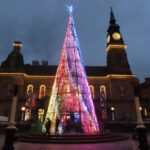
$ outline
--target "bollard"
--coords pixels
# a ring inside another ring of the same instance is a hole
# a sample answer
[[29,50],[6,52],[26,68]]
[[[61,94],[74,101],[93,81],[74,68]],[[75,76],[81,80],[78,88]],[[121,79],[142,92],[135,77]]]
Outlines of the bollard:
[[149,150],[148,141],[147,140],[146,127],[145,126],[143,127],[137,127],[136,129],[138,136],[139,146],[140,150]]
[[14,150],[14,145],[13,147],[14,139],[16,137],[14,137],[17,129],[15,128],[8,128],[10,127],[6,128],[6,132],[5,130],[6,134],[5,132],[6,135],[4,144],[3,149],[4,150]]

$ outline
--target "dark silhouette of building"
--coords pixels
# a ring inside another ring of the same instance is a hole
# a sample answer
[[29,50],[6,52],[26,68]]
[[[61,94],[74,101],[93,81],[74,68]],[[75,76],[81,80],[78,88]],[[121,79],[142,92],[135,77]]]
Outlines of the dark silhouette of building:
[[1,67],[4,68],[8,68],[6,69],[11,68],[9,69],[13,68],[11,69],[18,68],[22,69],[23,65],[24,67],[24,62],[22,54],[20,52],[21,46],[22,48],[22,43],[19,41],[14,41],[13,46],[13,51],[8,55],[7,59],[3,62],[2,61]]

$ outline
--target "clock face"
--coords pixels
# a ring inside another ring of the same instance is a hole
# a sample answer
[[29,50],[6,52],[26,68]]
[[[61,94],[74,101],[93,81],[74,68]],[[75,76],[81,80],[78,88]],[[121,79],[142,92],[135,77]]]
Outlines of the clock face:
[[115,32],[115,34],[114,32],[112,36],[114,40],[118,40],[122,37],[121,36],[119,33]]
[[109,44],[110,39],[110,35],[108,35],[107,37],[107,41]]

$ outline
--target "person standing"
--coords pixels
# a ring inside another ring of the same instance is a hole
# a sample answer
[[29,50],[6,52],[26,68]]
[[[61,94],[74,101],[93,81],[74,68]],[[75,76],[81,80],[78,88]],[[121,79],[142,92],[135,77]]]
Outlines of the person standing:
[[57,135],[59,124],[60,124],[60,120],[58,116],[56,118],[56,125],[55,132]]
[[48,136],[46,135],[50,136],[50,131],[51,125],[51,121],[48,117],[47,120],[45,124],[45,128],[46,130],[45,135]]

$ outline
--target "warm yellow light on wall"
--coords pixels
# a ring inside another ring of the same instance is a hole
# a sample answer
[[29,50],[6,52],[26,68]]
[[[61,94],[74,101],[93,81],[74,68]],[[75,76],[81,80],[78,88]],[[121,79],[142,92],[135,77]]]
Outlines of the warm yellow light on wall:
[[105,76],[89,76],[86,78],[91,79],[108,79],[112,78],[117,79],[117,78],[121,79],[132,78],[136,78],[136,75],[121,75],[113,74],[109,74]]
[[11,75],[21,75],[25,77],[32,78],[55,78],[55,76],[51,76],[45,75],[46,76],[42,75],[28,75],[25,73],[14,73],[16,72],[12,73],[13,72],[9,73],[11,72],[7,72],[3,73],[0,73],[0,75],[10,76]]
[[25,77],[30,78],[55,78],[55,76],[50,76],[44,75],[46,76],[42,75],[30,75],[24,74]]
[[100,88],[100,94],[104,94],[106,100],[106,86],[105,85],[101,85]]
[[46,91],[46,86],[44,85],[40,85],[39,93],[39,97],[40,99],[44,97],[45,97]]
[[106,48],[106,52],[109,52],[110,50],[115,48],[120,49],[126,49],[127,47],[127,45],[119,45],[112,44],[108,45],[108,47]]
[[148,116],[146,107],[144,110],[145,117],[146,116]]
[[92,85],[89,86],[91,93],[93,100],[95,96],[94,90],[94,86]]
[[13,47],[20,47],[21,49],[22,45],[22,44],[17,43],[19,44],[15,43],[13,43]]
[[33,93],[33,84],[32,86],[31,84],[27,86],[27,95],[29,93]]
[[[105,76],[89,76],[86,78],[92,79],[90,78],[95,79],[100,79],[98,78],[102,79],[117,78],[123,78],[121,79],[126,78],[136,78],[136,75],[127,75],[123,74],[125,75],[121,74],[123,75],[113,74],[109,74]],[[41,75],[28,75],[24,73],[12,73],[6,72],[8,73],[0,73],[0,76],[4,76],[5,74],[5,76],[16,75],[22,75],[23,77],[32,78],[55,78],[55,76],[49,76],[45,75],[47,76]]]

